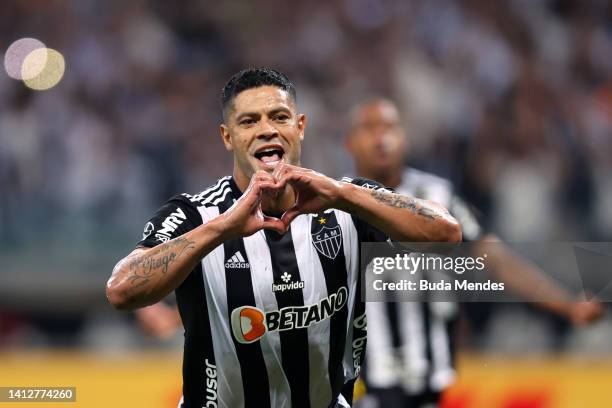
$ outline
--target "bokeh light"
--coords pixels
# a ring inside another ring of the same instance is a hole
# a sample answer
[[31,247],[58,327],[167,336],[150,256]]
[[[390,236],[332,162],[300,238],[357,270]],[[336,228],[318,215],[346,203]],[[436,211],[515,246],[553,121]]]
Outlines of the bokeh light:
[[[30,79],[36,77],[43,69],[46,61],[39,61],[38,72],[34,69],[34,65],[28,70],[27,74],[32,76],[23,78],[22,68],[24,61],[29,54],[37,50],[46,48],[45,44],[38,40],[33,38],[22,38],[12,43],[6,51],[4,59],[4,66],[7,73],[11,78],[19,80],[26,79]],[[46,52],[41,56],[46,58]]]
[[56,50],[47,48],[45,44],[39,40],[34,38],[22,38],[12,43],[7,50],[4,59],[5,70],[10,77],[17,80],[22,80],[25,86],[31,89],[40,91],[49,89],[57,85],[64,75],[65,69],[65,60],[62,54]]
[[[23,62],[22,69],[22,77],[25,85],[34,90],[47,90],[58,84],[65,72],[65,60],[61,53],[53,49],[46,48],[37,49],[28,54]],[[33,72],[37,74],[32,76]],[[42,62],[42,69],[38,69],[41,67]]]

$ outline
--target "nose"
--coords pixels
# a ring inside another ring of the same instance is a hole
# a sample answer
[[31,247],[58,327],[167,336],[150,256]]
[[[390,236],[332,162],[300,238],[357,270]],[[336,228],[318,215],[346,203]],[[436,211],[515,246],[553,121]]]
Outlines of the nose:
[[274,138],[278,136],[278,130],[266,119],[262,119],[259,124],[259,128],[257,130],[257,138],[267,140]]
[[373,145],[378,146],[383,145],[385,142],[386,136],[386,132],[383,130],[379,128],[375,129],[374,128],[370,134],[371,141]]
[[377,144],[386,144],[393,140],[393,134],[390,127],[385,125],[380,125],[375,127],[372,131],[373,138],[375,139]]

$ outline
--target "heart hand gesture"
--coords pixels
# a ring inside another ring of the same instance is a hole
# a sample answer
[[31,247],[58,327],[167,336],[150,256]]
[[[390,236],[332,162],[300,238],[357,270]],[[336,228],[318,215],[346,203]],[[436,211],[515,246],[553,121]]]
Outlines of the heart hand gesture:
[[284,184],[279,183],[268,173],[264,171],[257,171],[252,177],[249,185],[243,195],[234,204],[234,205],[223,214],[225,221],[225,232],[231,237],[235,237],[239,236],[244,237],[249,236],[262,229],[270,229],[282,234],[286,232],[287,228],[281,220],[275,217],[271,217],[264,214],[261,207],[262,200],[265,196],[276,197],[284,188]]
[[286,184],[292,186],[296,197],[294,205],[283,214],[281,220],[287,227],[298,215],[308,213],[318,213],[327,209],[336,207],[339,203],[341,194],[342,183],[334,180],[322,174],[309,169],[299,167],[286,164],[280,164],[276,168],[273,174],[282,186]]
[[[249,236],[262,229],[270,229],[282,234],[288,230],[290,224],[298,215],[308,213],[317,213],[337,206],[340,201],[341,183],[312,170],[286,164],[279,164],[272,175],[264,171],[259,171],[252,176],[250,184],[239,200],[227,211],[223,215],[226,225],[225,230],[229,237]],[[295,203],[282,215],[281,219],[265,215],[262,210],[262,201],[265,196],[274,199],[284,194],[286,185],[292,186],[295,196]]]

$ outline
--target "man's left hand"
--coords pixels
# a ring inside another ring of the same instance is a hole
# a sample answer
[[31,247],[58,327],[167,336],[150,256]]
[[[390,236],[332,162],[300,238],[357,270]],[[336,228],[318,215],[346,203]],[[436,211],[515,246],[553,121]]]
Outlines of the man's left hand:
[[330,208],[337,208],[341,201],[342,183],[335,180],[313,170],[287,164],[281,163],[276,168],[273,173],[274,178],[283,184],[287,184],[291,185],[296,195],[295,204],[284,213],[281,219],[284,224],[288,226],[298,215],[308,213],[318,213]]

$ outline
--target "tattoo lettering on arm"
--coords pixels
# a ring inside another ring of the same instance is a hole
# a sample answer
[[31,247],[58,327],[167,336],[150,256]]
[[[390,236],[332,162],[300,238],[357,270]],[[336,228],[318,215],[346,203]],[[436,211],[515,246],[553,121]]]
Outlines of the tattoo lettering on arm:
[[184,238],[180,237],[158,246],[153,253],[145,255],[137,256],[133,259],[129,261],[129,275],[128,280],[134,288],[145,285],[154,277],[159,273],[164,274],[168,273],[169,266],[179,258],[185,251],[195,248],[195,242]]
[[409,209],[413,213],[432,220],[439,218],[440,214],[434,209],[427,207],[426,203],[422,200],[397,194],[392,192],[377,190],[370,190],[372,195],[377,201],[390,206]]

